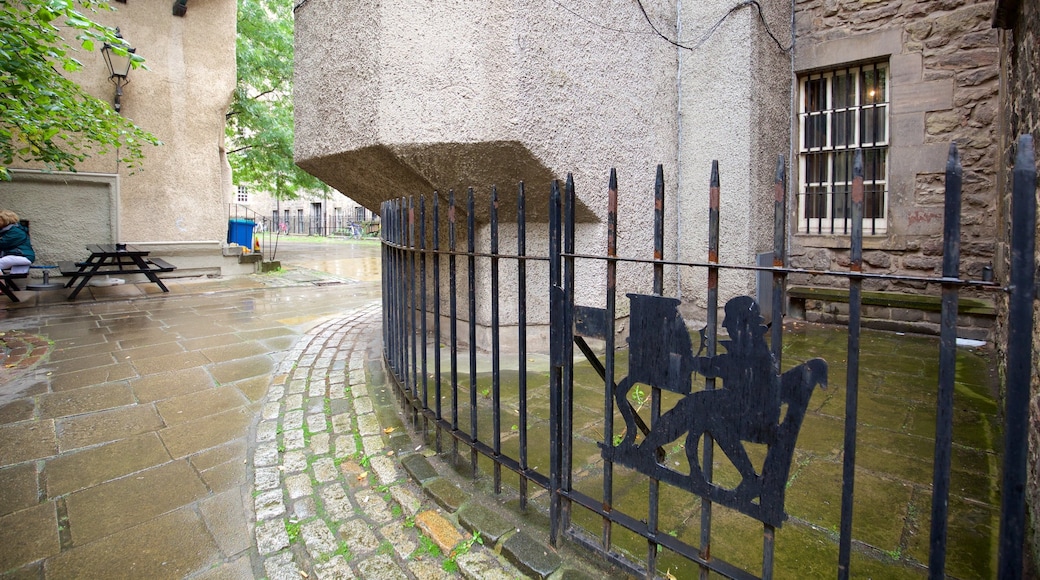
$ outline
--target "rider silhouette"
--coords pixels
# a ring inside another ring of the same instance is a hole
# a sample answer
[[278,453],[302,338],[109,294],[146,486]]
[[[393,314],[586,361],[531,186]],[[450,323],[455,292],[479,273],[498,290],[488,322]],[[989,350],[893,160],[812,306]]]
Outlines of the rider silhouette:
[[751,297],[741,296],[727,301],[723,326],[727,329],[730,340],[720,342],[727,352],[713,357],[693,357],[692,370],[708,378],[722,379],[722,388],[695,392],[681,399],[671,410],[663,414],[640,446],[643,450],[656,450],[687,432],[686,449],[692,473],[699,469],[698,444],[703,434],[708,431],[740,473],[742,480],[737,489],[738,494],[748,493],[753,497],[759,477],[744,447],[743,441],[770,444],[775,442],[780,412],[780,376],[775,372],[774,359],[764,338],[767,328],[763,325],[758,305]]

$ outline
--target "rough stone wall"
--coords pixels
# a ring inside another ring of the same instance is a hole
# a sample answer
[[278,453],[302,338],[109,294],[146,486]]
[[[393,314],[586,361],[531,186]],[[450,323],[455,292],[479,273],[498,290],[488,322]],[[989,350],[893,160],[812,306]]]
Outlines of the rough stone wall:
[[[1023,1],[1018,3],[1018,13],[1009,15],[1008,25],[1012,26],[1011,30],[1001,32],[1003,78],[1001,95],[1002,119],[1000,140],[1002,148],[1001,201],[1003,226],[1000,232],[1002,245],[1006,248],[1010,241],[1010,212],[1011,170],[1018,134],[1032,133],[1035,145],[1040,137],[1040,95],[1036,92],[1040,82],[1040,9],[1036,2]],[[1040,309],[1034,301],[1033,375],[1031,385],[1028,469],[1027,503],[1030,524],[1029,553],[1033,578],[1040,575],[1040,535],[1036,532],[1040,524],[1040,363]],[[1007,282],[1009,251],[1003,251],[998,271],[998,281]],[[1006,339],[1007,333],[1006,322],[1002,322],[998,328],[998,335]],[[1005,361],[1006,354],[1001,347],[1000,360]],[[999,307],[1006,313],[1006,299]],[[1006,340],[999,340],[998,345],[1004,345]],[[1040,226],[1036,232],[1040,237]]]
[[[998,35],[989,25],[994,2],[963,0],[801,0],[796,2],[796,72],[854,63],[858,59],[887,59],[890,66],[890,129],[888,234],[864,237],[864,271],[930,276],[941,274],[944,170],[950,141],[957,142],[964,167],[960,275],[979,279],[984,266],[992,266],[996,252],[997,206],[994,201],[997,160],[996,119],[998,112]],[[843,270],[848,268],[848,241],[824,236],[793,235],[791,262],[796,267]],[[865,289],[908,292],[935,291],[917,283],[867,281]],[[796,283],[832,285],[833,280],[804,278]]]

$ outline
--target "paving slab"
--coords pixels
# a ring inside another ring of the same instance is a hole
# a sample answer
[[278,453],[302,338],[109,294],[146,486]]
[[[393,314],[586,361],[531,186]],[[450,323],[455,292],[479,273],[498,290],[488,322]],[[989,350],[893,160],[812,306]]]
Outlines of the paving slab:
[[95,447],[58,456],[46,462],[44,471],[48,497],[56,497],[64,495],[133,473],[170,462],[172,458],[155,432],[141,434]]
[[172,372],[157,374],[130,380],[129,383],[139,403],[153,402],[211,388],[216,385],[205,368],[197,367]]
[[0,470],[0,516],[34,506],[39,502],[40,492],[36,465],[32,463],[26,463]]
[[184,508],[109,535],[94,542],[65,551],[45,561],[44,568],[47,578],[98,578],[111,577],[117,573],[129,577],[163,579],[179,579],[208,568],[220,561],[221,555],[199,515],[188,509]]
[[153,405],[135,405],[117,409],[98,412],[82,416],[60,419],[57,424],[60,431],[58,439],[59,449],[63,452],[107,442],[116,441],[131,436],[157,431],[165,425]]
[[25,422],[7,426],[0,426],[0,465],[12,465],[26,461],[40,459],[55,455],[57,450],[55,424],[53,420],[44,420],[37,422]]
[[35,561],[58,554],[60,549],[60,543],[57,528],[57,516],[54,504],[48,502],[0,517],[0,559],[0,569],[8,570],[20,567]]
[[126,528],[136,525],[181,506],[189,504],[206,496],[207,490],[197,473],[186,461],[180,460],[107,482],[69,495],[66,501],[69,517],[69,526],[74,545],[83,545]]

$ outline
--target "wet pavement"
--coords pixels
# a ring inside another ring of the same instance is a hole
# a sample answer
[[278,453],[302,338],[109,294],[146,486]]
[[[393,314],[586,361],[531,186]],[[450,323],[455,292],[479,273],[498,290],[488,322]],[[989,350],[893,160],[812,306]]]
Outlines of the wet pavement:
[[381,380],[378,243],[330,243],[323,240],[316,243],[282,243],[278,253],[284,271],[225,279],[168,280],[169,294],[158,293],[151,284],[92,287],[71,304],[64,299],[68,291],[19,292],[22,302],[0,304],[0,340],[4,346],[0,380],[0,574],[6,578],[242,578],[445,577],[460,564],[501,574],[510,567],[479,547],[452,554],[471,535],[443,513],[406,474],[389,446],[393,430],[380,426],[365,391],[369,375]]

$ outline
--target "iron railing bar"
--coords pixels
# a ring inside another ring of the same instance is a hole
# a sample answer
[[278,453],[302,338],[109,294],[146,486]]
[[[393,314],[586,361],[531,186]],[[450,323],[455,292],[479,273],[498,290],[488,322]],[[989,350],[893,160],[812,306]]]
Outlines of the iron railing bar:
[[[528,443],[527,420],[527,374],[526,370],[527,360],[526,323],[526,261],[519,258],[517,262],[518,284],[518,355],[519,377],[518,375],[520,459],[519,464],[522,470],[519,482],[520,510],[527,510],[527,479],[522,473],[527,470],[527,447]],[[518,184],[517,211],[517,256],[524,256],[526,251],[525,191],[523,181]]]
[[[774,235],[771,315],[772,319],[771,350],[773,362],[773,372],[778,378],[781,372],[784,303],[786,276],[783,272],[775,269],[785,267],[786,199],[786,178],[784,157],[780,155],[777,162],[774,181]],[[763,578],[769,579],[773,577],[775,542],[775,527],[770,524],[764,524],[763,543]],[[782,403],[780,389],[775,389],[770,393],[774,399],[771,405],[780,410]]]
[[610,565],[616,568],[620,571],[634,577],[639,577],[645,575],[645,568],[616,551],[603,550],[599,545],[598,540],[591,537],[581,528],[572,528],[566,531],[566,537],[579,546],[595,553]]
[[[420,252],[419,258],[420,262],[420,331],[421,341],[422,407],[426,409],[429,405],[428,396],[428,348],[427,325],[427,260],[425,252]],[[419,236],[419,244],[420,250],[426,250],[426,205],[425,196],[420,196],[419,201],[420,205],[419,218],[420,231]],[[428,442],[429,428],[428,421],[424,418],[423,423],[422,438],[424,443]]]
[[[663,274],[664,268],[662,262],[664,258],[663,248],[664,244],[664,187],[663,166],[659,163],[656,169],[654,193],[653,272],[653,293],[659,296],[663,295]],[[655,538],[658,534],[660,490],[660,483],[656,478],[650,477],[648,489],[647,542],[647,556],[646,579],[651,580],[656,576],[658,545]],[[661,415],[661,388],[656,385],[651,385],[650,416],[650,430],[658,423]],[[660,449],[654,451],[659,462],[664,460],[664,451]]]
[[[501,453],[501,391],[500,314],[499,259],[497,255],[499,248],[498,198],[497,187],[493,186],[491,191],[490,212],[490,247],[492,256],[491,261],[491,321],[492,343],[492,413],[493,447],[496,458]],[[501,494],[501,467],[496,461],[493,468],[493,486],[495,494]]]
[[[398,352],[397,367],[402,374],[405,373],[407,357],[406,302],[406,259],[403,247],[397,251],[397,268],[400,281],[397,285],[395,310],[398,324],[397,348]],[[396,203],[395,213],[396,217],[396,229],[395,236],[403,246],[405,233],[406,219],[403,198],[399,198]],[[405,375],[405,390],[407,390],[407,375]]]
[[551,355],[549,388],[550,400],[549,410],[550,504],[550,543],[554,548],[559,546],[560,518],[561,503],[559,497],[561,468],[561,412],[560,396],[562,389],[562,367],[564,363],[562,354],[563,330],[562,312],[563,308],[562,283],[562,256],[561,207],[561,198],[558,180],[554,180],[551,187],[549,215],[549,253],[551,257],[549,277],[550,295],[550,347]]
[[[478,390],[477,377],[476,320],[476,264],[474,255],[469,255],[467,263],[468,281],[468,297],[469,359],[470,427],[473,441],[478,440],[477,394]],[[467,193],[467,248],[469,254],[473,254],[475,247],[475,231],[474,208],[475,197],[474,190],[471,186]],[[477,478],[477,452],[471,449],[470,457],[472,478]]]
[[[505,253],[500,253],[496,256],[501,259],[509,259],[513,260],[518,259],[528,261],[548,262],[551,259],[547,256],[524,255]],[[448,255],[453,254],[457,256],[467,257],[471,256],[479,258],[488,258],[497,257],[489,252],[472,252],[461,250],[449,251],[451,250],[441,250],[437,252],[441,255]],[[387,245],[404,249],[408,249],[408,245],[398,244],[389,241]],[[428,249],[426,250],[416,250],[428,254],[433,254],[434,250]],[[575,253],[574,257],[582,257]]]
[[[457,323],[458,319],[457,302],[457,268],[455,251],[457,240],[456,206],[454,190],[449,190],[449,208],[448,212],[449,228],[449,247],[451,251],[449,255],[449,299],[450,317],[449,324],[450,338],[452,347],[450,351],[450,378],[452,390],[451,423],[451,430],[456,431],[459,425],[458,416],[458,358],[457,354],[458,334]],[[452,461],[455,462],[458,456],[458,440],[453,438],[452,443]]]
[[[713,160],[709,182],[709,214],[708,263],[717,263],[720,243],[720,184],[719,165],[717,160]],[[706,348],[709,361],[717,355],[718,296],[718,268],[709,267],[707,274],[707,319],[703,336],[704,343],[701,348]],[[711,534],[713,510],[713,502],[707,497],[702,497],[701,502],[701,522],[699,556],[706,561],[711,561]],[[713,462],[714,440],[710,433],[705,433],[703,439],[703,458],[701,464],[706,483],[713,483]],[[705,390],[714,390],[716,386],[715,377],[705,377]],[[702,565],[700,569],[700,580],[707,580],[710,568]]]
[[[674,537],[667,534],[660,534],[658,538],[658,543],[692,561],[728,578],[740,580],[760,580],[758,577],[718,558],[704,559],[699,556],[697,548],[684,543]],[[595,499],[581,492],[573,490],[566,494],[571,502],[576,503],[602,517],[607,518],[613,523],[637,533],[647,528],[644,521],[617,511],[604,511]]]
[[[383,334],[383,348],[384,358],[388,360],[392,360],[392,339],[389,331],[392,327],[391,322],[391,310],[389,300],[391,293],[389,282],[391,260],[389,256],[390,248],[385,242],[389,233],[389,229],[384,225],[380,232],[380,237],[382,242],[380,252],[383,266],[381,270],[382,287],[384,290],[381,294],[384,315],[382,316]],[[390,216],[388,202],[384,201],[380,207],[381,216]]]
[[1036,296],[1035,279],[1036,184],[1037,180],[1033,137],[1025,133],[1018,138],[1012,185],[1011,264],[1010,274],[1013,291],[1009,302],[1008,343],[1005,404],[1005,441],[998,565],[998,578],[1016,580],[1023,577],[1023,553],[1026,529],[1025,495],[1027,480],[1028,440],[1033,338],[1033,307]]
[[[413,395],[418,393],[418,368],[417,359],[418,343],[416,317],[417,304],[416,287],[416,257],[414,251],[416,245],[415,230],[415,205],[414,196],[408,196],[407,203],[408,228],[407,233],[409,246],[408,250],[411,259],[407,260],[410,289],[409,295],[406,301],[406,306],[410,322],[406,322],[407,330],[410,339],[409,343],[411,348],[411,377],[410,384]],[[413,409],[412,418],[413,424],[419,420]]]
[[[604,382],[604,445],[612,445],[614,435],[613,418],[615,385],[614,380],[615,351],[616,301],[616,262],[610,260],[606,265],[607,274],[606,303],[606,316],[609,326],[605,338],[605,367],[602,374]],[[617,173],[615,168],[611,168],[608,183],[607,253],[608,257],[617,257],[617,226],[618,194]],[[603,490],[602,507],[606,513],[613,510],[613,462],[605,457],[603,465]],[[605,516],[602,520],[601,539],[603,551],[609,553],[612,540],[611,520]]]
[[[781,272],[785,274],[802,274],[816,276],[830,276],[834,277],[894,281],[920,282],[938,284],[950,284],[1011,292],[1009,287],[1003,287],[994,282],[979,280],[966,280],[958,278],[932,277],[913,276],[879,273],[855,273],[826,270],[817,270],[787,267],[781,268],[766,266],[748,265],[702,262],[697,261],[689,262],[670,260],[661,260],[662,265],[670,265],[695,268],[718,268],[724,270],[734,270],[768,272]],[[656,260],[621,257],[609,257],[584,254],[563,254],[563,257],[572,257],[576,259],[581,259],[619,262],[637,264],[653,264]]]
[[[842,492],[839,533],[838,580],[847,580],[851,571],[850,567],[854,506],[855,463],[857,446],[859,365],[862,304],[862,280],[854,278],[849,281],[850,302],[848,323],[846,389],[844,432]],[[856,149],[853,166],[852,207],[852,228],[849,271],[858,272],[862,271],[862,250],[863,228],[862,224],[863,200],[863,162],[861,150]]]
[[[573,339],[574,344],[578,345],[590,366],[596,371],[600,378],[605,381],[605,386],[611,394],[617,386],[613,381],[606,382],[606,367],[599,360],[592,349],[582,336],[575,336]],[[635,410],[631,403],[626,401],[633,412],[633,417],[639,430],[645,435],[649,434],[650,428],[645,421]],[[663,447],[658,447],[658,452],[663,454]]]
[[[954,390],[955,386],[958,291],[954,285],[943,285],[940,339],[939,381],[936,405],[936,429],[934,453],[929,563],[929,578],[945,578],[952,450]],[[959,267],[962,169],[956,144],[951,142],[945,176],[945,196],[943,246],[943,277],[956,277]]]
[[[561,406],[563,413],[561,425],[562,438],[561,469],[561,491],[570,491],[572,483],[573,447],[570,439],[573,435],[573,371],[574,347],[573,336],[575,265],[575,258],[563,258],[563,283],[565,306],[563,316],[563,335],[564,360],[568,362],[563,366],[562,381]],[[565,184],[563,204],[563,252],[573,253],[575,249],[575,188],[573,175],[568,173]],[[561,526],[563,530],[570,529],[570,503],[564,499],[561,503]]]
[[[434,342],[436,346],[434,350],[435,382],[435,416],[439,422],[442,417],[442,392],[441,349],[440,350],[441,338],[440,303],[441,299],[440,292],[441,281],[440,276],[440,266],[441,258],[439,254],[435,254],[433,262],[433,277],[434,287],[433,291],[434,313]],[[435,250],[440,250],[439,239],[440,222],[439,205],[439,196],[435,190],[433,200],[433,246]],[[436,432],[435,449],[439,454],[442,450],[441,441],[441,430],[438,425]]]

